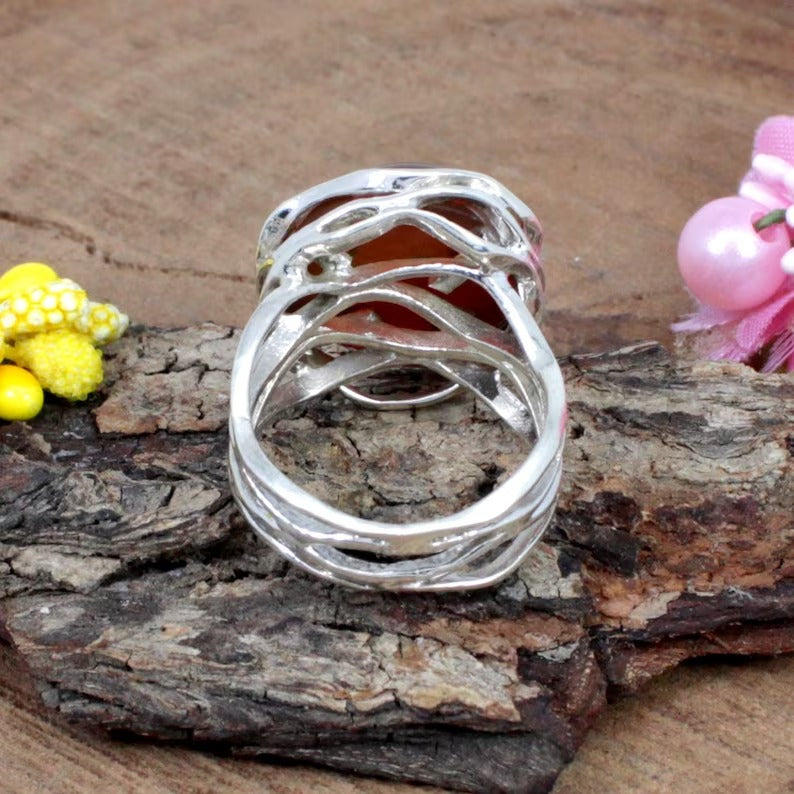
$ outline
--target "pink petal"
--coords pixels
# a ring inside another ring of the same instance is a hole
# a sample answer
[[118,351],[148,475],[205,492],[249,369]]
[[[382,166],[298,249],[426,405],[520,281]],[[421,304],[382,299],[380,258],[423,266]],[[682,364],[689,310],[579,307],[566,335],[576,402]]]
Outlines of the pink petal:
[[746,313],[742,311],[725,310],[698,303],[697,310],[682,320],[672,324],[671,329],[675,332],[691,332],[707,330],[741,319]]
[[787,116],[781,115],[767,118],[758,128],[755,137],[753,154],[769,154],[782,158],[794,166],[794,116]]
[[786,207],[791,203],[781,184],[772,184],[763,180],[763,178],[752,169],[743,179],[739,186],[738,195],[756,201],[770,209],[776,209]]
[[787,329],[778,337],[770,349],[768,358],[761,371],[766,372],[773,372],[780,368],[787,360],[794,361],[794,332]]
[[775,326],[775,321],[780,317],[784,317],[785,310],[790,307],[794,307],[794,289],[789,278],[782,292],[762,306],[748,312],[738,325],[736,331],[736,342],[743,349],[747,351],[757,351],[771,340],[781,329]]
[[712,360],[726,360],[740,362],[745,361],[749,356],[748,352],[739,347],[734,341],[729,339],[723,342],[716,347],[712,348],[706,353],[706,357]]

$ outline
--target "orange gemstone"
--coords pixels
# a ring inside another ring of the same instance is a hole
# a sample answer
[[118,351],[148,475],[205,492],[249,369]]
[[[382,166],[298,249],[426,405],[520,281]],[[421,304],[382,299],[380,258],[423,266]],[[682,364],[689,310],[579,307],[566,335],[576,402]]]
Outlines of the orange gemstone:
[[[367,264],[389,262],[395,269],[410,261],[413,265],[421,262],[434,263],[453,260],[458,253],[443,242],[414,226],[402,225],[349,251],[354,267]],[[488,292],[473,281],[467,280],[447,294],[431,288],[427,278],[410,279],[406,283],[421,287],[441,297],[453,305],[496,327],[504,327],[505,323],[502,313]],[[400,328],[419,330],[433,330],[435,326],[409,309],[397,304],[377,301],[357,305],[348,311],[372,310],[385,322]],[[451,200],[430,208],[468,229],[476,230],[480,223],[462,201]],[[295,224],[296,230],[354,197],[338,197],[318,204]]]

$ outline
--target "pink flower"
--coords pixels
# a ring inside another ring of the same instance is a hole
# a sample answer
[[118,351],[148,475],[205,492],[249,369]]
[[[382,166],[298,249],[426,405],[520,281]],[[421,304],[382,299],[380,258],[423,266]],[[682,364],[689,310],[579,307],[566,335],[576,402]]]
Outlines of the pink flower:
[[789,178],[786,185],[786,171],[794,171],[794,117],[786,116],[776,116],[768,119],[761,125],[756,133],[753,152],[753,166],[740,183],[739,194],[758,201],[771,209],[788,206],[794,203],[794,179]]
[[[756,305],[734,310],[722,309],[697,300],[697,311],[671,327],[677,332],[697,334],[695,348],[704,358],[758,362],[760,353],[761,371],[794,370],[794,248],[789,248],[780,259],[780,266],[786,275],[774,293]],[[739,195],[761,205],[768,210],[784,210],[789,236],[794,244],[794,116],[776,116],[768,119],[759,127],[755,137],[752,166],[739,185]],[[698,266],[690,257],[683,268],[685,274]],[[703,234],[718,234],[722,229],[702,230]],[[705,298],[709,293],[707,288],[701,295]],[[705,260],[702,267],[710,267]],[[693,250],[690,241],[689,254]]]

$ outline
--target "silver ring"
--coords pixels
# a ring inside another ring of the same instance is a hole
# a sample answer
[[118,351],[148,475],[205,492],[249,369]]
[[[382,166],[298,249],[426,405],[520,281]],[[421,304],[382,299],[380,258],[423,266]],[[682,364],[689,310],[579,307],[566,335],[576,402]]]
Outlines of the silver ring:
[[[531,210],[498,182],[482,173],[399,165],[358,171],[319,185],[283,203],[267,218],[260,236],[257,258],[260,302],[243,331],[234,362],[231,383],[229,471],[231,487],[242,513],[255,531],[293,563],[326,580],[358,588],[437,591],[486,587],[504,578],[521,563],[551,521],[560,482],[566,411],[563,379],[556,360],[534,319],[543,299],[540,225]],[[350,515],[309,494],[278,469],[261,444],[262,429],[290,409],[338,389],[361,405],[389,410],[424,406],[447,398],[461,389],[469,390],[533,445],[523,463],[491,493],[456,514],[405,524],[392,524]],[[420,394],[382,395],[366,386],[375,374],[420,368],[438,374],[444,381]]]

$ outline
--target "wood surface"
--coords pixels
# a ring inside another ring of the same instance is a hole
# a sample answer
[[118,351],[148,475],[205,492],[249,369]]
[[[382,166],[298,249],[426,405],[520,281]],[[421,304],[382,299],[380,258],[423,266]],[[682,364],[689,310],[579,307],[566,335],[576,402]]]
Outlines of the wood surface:
[[[0,426],[0,609],[3,633],[29,667],[45,703],[76,723],[160,739],[200,743],[225,751],[319,762],[340,769],[476,792],[547,794],[611,694],[636,691],[650,679],[692,657],[714,654],[775,655],[794,650],[794,547],[791,540],[794,470],[790,447],[794,392],[789,376],[752,373],[741,366],[673,359],[659,345],[645,344],[598,355],[574,355],[563,361],[570,418],[561,491],[552,525],[517,574],[481,592],[435,595],[356,592],[302,574],[257,540],[238,513],[227,488],[227,418],[230,369],[240,332],[209,323],[176,331],[134,329],[108,351],[105,389],[82,406],[49,404],[35,422]],[[263,436],[271,457],[297,484],[353,515],[398,522],[456,512],[491,490],[521,464],[528,450],[525,438],[509,431],[491,411],[465,395],[424,411],[386,412],[358,410],[343,395],[330,395],[284,415]]]
[[[669,343],[668,322],[689,307],[673,265],[677,231],[699,203],[732,191],[746,164],[753,129],[766,115],[792,111],[791,4],[774,2],[564,3],[505,2],[371,3],[163,2],[154,3],[10,2],[0,6],[0,240],[3,262],[43,259],[130,310],[136,320],[167,325],[213,320],[241,325],[253,303],[251,265],[259,223],[276,201],[310,184],[361,165],[406,160],[440,162],[492,172],[531,204],[544,222],[550,285],[546,325],[559,352],[604,348],[649,336]],[[608,711],[556,787],[563,792],[784,792],[794,779],[790,712],[794,669],[789,659],[681,671]],[[80,791],[91,785],[134,791],[271,790],[394,790],[392,786],[237,761],[219,761],[185,750],[111,744],[44,721],[12,664],[4,672],[2,764],[10,790]]]

